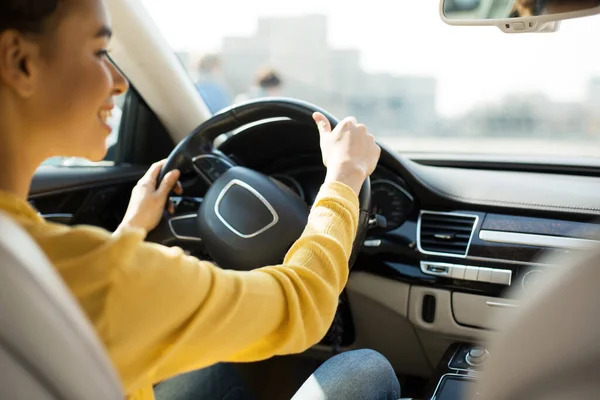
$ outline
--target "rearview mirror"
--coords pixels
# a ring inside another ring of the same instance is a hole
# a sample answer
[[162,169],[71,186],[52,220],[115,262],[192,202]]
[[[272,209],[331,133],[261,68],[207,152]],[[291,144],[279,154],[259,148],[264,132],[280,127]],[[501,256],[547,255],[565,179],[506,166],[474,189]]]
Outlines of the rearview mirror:
[[559,21],[574,18],[592,15],[600,13],[600,0],[442,0],[440,10],[443,21],[450,25],[497,26],[507,32],[530,32],[553,31],[558,28]]

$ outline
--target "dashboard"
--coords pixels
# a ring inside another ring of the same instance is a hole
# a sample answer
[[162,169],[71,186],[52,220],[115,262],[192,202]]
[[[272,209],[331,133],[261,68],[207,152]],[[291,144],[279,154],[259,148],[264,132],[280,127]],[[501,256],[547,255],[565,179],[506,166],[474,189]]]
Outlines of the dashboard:
[[[381,232],[387,232],[396,230],[407,220],[414,208],[414,197],[401,179],[380,166],[371,177],[371,186],[372,202],[371,211],[373,216],[379,217],[380,225],[377,229]],[[314,202],[320,186],[324,179],[325,173],[324,168],[317,166],[297,169],[289,172],[271,174],[270,176],[284,184],[292,190],[310,205]]]
[[[416,285],[462,293],[509,299],[526,291],[553,265],[551,256],[556,253],[567,254],[600,245],[599,237],[600,197],[600,178],[556,170],[532,171],[519,164],[506,164],[503,170],[488,168],[491,163],[444,163],[443,159],[418,160],[405,157],[382,146],[382,154],[379,166],[371,177],[372,191],[371,227],[354,269]],[[220,149],[245,165],[278,179],[302,197],[311,206],[326,175],[320,156],[318,134],[308,126],[289,120],[256,125],[231,137]]]
[[[388,232],[396,230],[407,220],[414,208],[414,197],[401,179],[384,168],[378,167],[371,177],[371,208],[373,216],[379,217],[378,232]],[[312,205],[317,195],[319,188],[325,177],[325,170],[319,166],[312,166],[293,170],[288,172],[280,172],[269,175],[288,187],[308,204]]]

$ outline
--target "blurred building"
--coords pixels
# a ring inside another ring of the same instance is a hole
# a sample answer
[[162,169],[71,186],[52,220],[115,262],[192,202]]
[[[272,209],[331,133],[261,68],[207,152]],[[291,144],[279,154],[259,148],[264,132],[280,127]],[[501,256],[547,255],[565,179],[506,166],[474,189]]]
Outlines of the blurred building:
[[596,136],[598,131],[591,126],[591,118],[590,107],[585,103],[556,102],[541,94],[507,96],[500,103],[481,107],[469,113],[457,121],[458,134],[469,136],[513,137],[566,138],[576,139],[591,135]]
[[[307,15],[296,17],[279,17],[259,18],[255,35],[243,37],[224,37],[220,54],[224,75],[233,94],[245,93],[253,86],[256,73],[261,67],[270,66],[283,76],[283,95],[312,102],[328,110],[338,117],[353,115],[369,126],[374,134],[381,137],[402,136],[418,137],[430,136],[574,138],[600,137],[600,77],[589,80],[587,101],[575,103],[556,102],[541,94],[515,94],[493,104],[484,104],[459,118],[443,119],[437,115],[436,106],[437,83],[434,78],[425,76],[403,76],[381,73],[368,73],[361,67],[361,52],[356,49],[333,49],[328,43],[328,19],[322,15]],[[189,65],[196,55],[180,54],[181,61]]]
[[591,79],[588,83],[588,96],[587,100],[588,110],[588,118],[587,129],[586,133],[588,137],[600,138],[600,76]]
[[589,80],[587,94],[588,92],[588,103],[592,106],[600,108],[600,75],[599,77],[595,77]]
[[256,71],[261,67],[267,65],[279,70],[283,77],[285,95],[313,102],[339,116],[354,115],[369,126],[377,135],[418,134],[428,134],[436,122],[436,82],[434,78],[424,77],[397,76],[386,74],[369,74],[364,71],[360,63],[361,53],[355,49],[332,49],[328,42],[328,19],[321,15],[308,15],[299,17],[259,18],[256,35],[249,37],[226,37],[223,42],[222,55],[224,70],[234,92],[244,92],[252,85]]

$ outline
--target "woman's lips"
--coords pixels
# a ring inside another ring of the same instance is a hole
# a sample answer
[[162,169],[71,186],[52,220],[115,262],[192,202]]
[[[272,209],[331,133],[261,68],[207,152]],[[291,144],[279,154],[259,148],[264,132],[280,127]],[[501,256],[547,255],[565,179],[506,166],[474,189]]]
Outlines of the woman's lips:
[[101,109],[98,113],[98,115],[100,119],[103,124],[109,131],[110,132],[112,132],[112,128],[110,124],[109,125],[109,121],[112,116],[112,106],[111,108],[107,108]]

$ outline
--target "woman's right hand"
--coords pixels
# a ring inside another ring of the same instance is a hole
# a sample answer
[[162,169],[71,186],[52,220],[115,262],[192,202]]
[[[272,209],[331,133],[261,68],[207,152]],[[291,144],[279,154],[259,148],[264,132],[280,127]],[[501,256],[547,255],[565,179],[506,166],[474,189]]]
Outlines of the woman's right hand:
[[345,184],[354,190],[358,195],[363,184],[367,177],[371,175],[377,166],[381,151],[374,138],[368,131],[365,125],[358,123],[355,118],[349,117],[344,119],[332,130],[329,121],[323,114],[317,112],[313,114],[313,118],[317,124],[320,134],[320,143],[324,164],[328,170],[325,182],[337,181]]

